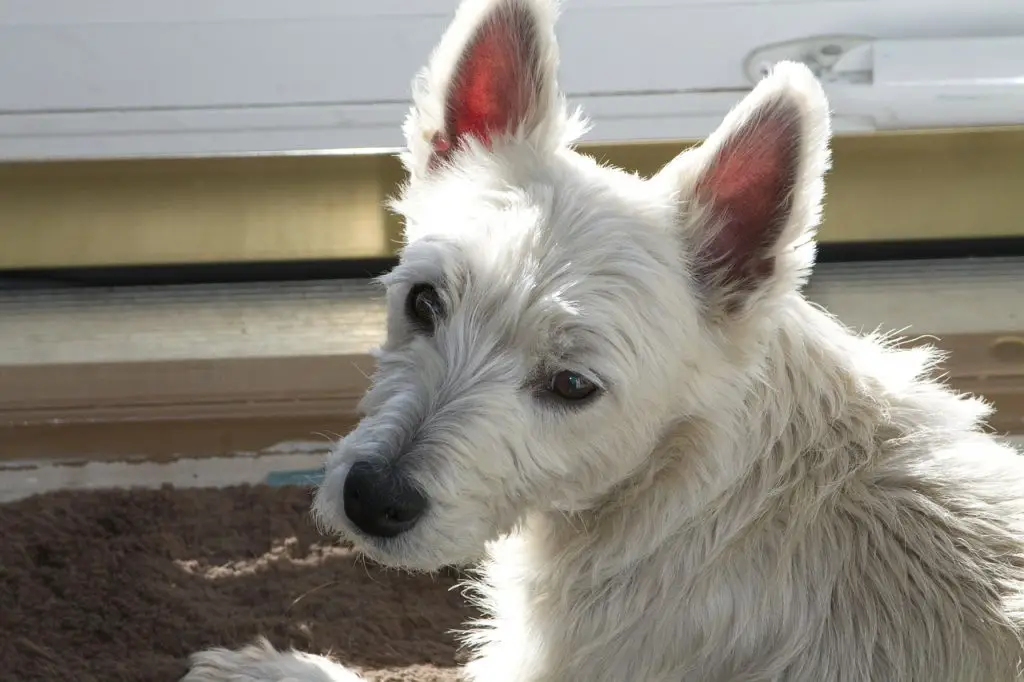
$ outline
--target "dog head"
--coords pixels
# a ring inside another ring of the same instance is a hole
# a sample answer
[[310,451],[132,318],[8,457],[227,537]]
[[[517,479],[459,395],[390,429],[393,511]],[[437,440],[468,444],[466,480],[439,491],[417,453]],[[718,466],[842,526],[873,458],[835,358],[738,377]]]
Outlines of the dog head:
[[584,510],[640,470],[671,423],[736,408],[744,399],[743,371],[779,304],[796,295],[814,259],[812,232],[818,221],[828,154],[828,105],[818,82],[803,65],[779,64],[727,117],[705,142],[682,153],[650,179],[599,164],[570,146],[586,127],[581,117],[569,112],[557,82],[556,7],[548,0],[466,0],[414,85],[414,104],[406,123],[408,181],[393,208],[405,218],[406,241],[399,265],[383,279],[387,302],[387,339],[377,354],[378,368],[360,408],[365,417],[332,453],[314,507],[323,524],[350,537],[366,554],[384,563],[425,570],[478,558],[486,542],[511,529],[530,510]]

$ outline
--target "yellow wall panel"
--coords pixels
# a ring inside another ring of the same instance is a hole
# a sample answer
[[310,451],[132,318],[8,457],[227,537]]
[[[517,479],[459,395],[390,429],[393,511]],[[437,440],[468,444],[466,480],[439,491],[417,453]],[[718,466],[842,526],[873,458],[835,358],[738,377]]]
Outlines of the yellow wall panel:
[[[397,158],[389,156],[286,156],[218,159],[183,159],[45,163],[0,165],[0,268],[154,264],[375,257],[393,255],[401,227],[382,205],[404,176]],[[1020,197],[1024,187],[1024,129],[1013,129],[839,137],[834,142],[834,169],[829,177],[823,242],[1024,235]],[[589,147],[596,156],[643,174],[653,173],[687,142]]]

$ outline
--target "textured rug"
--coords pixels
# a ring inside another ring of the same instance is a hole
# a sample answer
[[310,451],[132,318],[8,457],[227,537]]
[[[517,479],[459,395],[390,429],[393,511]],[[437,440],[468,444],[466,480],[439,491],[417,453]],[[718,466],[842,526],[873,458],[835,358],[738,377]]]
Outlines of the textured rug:
[[349,549],[319,535],[309,517],[310,492],[302,488],[238,487],[223,489],[174,489],[103,492],[60,492],[0,505],[0,680],[15,682],[62,682],[175,681],[184,673],[187,654],[207,646],[239,646],[262,634],[276,645],[332,654],[375,681],[456,681],[456,641],[452,634],[471,613],[457,588],[458,575],[412,576],[367,564]]

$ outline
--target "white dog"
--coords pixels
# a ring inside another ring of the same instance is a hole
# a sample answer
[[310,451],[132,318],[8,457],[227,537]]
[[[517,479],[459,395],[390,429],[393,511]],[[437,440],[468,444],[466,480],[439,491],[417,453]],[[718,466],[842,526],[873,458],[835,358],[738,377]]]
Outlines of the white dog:
[[[926,377],[935,356],[853,333],[799,294],[812,263],[828,156],[829,112],[823,92],[808,69],[779,64],[700,146],[684,152],[649,180],[602,165],[570,148],[585,125],[568,111],[556,81],[555,7],[549,0],[466,0],[415,86],[404,160],[411,178],[394,207],[406,218],[407,242],[400,263],[387,277],[387,336],[359,426],[336,447],[314,505],[318,518],[378,562],[418,571],[482,559],[477,595],[488,616],[465,636],[475,655],[464,672],[473,682],[867,682],[1005,682],[1022,679],[1024,620],[1024,459],[983,432],[987,406]],[[217,649],[194,655],[187,681],[336,682],[357,676],[328,659],[257,645],[236,651]]]

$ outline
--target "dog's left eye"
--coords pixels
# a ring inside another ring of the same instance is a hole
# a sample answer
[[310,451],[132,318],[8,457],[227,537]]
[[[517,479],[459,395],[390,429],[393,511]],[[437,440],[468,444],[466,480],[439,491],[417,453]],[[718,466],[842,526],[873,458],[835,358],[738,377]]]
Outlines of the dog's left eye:
[[598,390],[598,386],[593,382],[577,372],[567,370],[559,372],[552,377],[549,389],[551,393],[566,401],[579,401],[593,396]]

